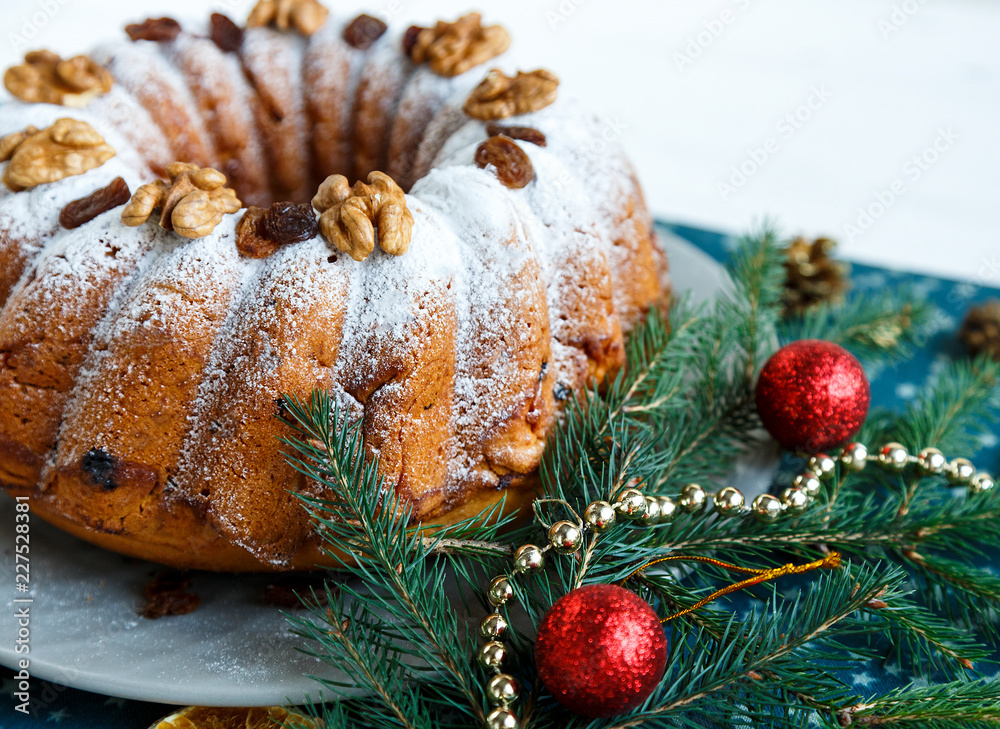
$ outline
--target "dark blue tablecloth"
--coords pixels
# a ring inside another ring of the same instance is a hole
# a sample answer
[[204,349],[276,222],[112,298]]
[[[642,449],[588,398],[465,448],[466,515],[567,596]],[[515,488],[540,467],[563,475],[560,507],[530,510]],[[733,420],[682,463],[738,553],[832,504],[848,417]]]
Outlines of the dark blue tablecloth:
[[[965,356],[955,334],[967,308],[989,298],[1000,297],[1000,290],[977,285],[854,264],[851,279],[855,291],[875,290],[906,283],[935,302],[944,315],[939,321],[939,330],[914,357],[893,367],[869,372],[872,385],[873,404],[893,408],[901,408],[952,358]],[[31,685],[32,713],[27,717],[15,711],[12,694],[14,690],[13,671],[3,668],[0,672],[3,688],[0,703],[0,729],[12,729],[33,726],[58,726],[62,729],[106,729],[115,728],[142,729],[170,712],[170,707],[94,694],[36,681]],[[855,686],[860,694],[880,692],[904,684],[907,679],[899,670],[873,665],[851,676]],[[668,226],[676,233],[687,239],[718,260],[724,260],[734,241],[718,233],[682,226]],[[1000,443],[995,433],[983,437],[984,449],[976,459],[978,468],[1000,473]]]

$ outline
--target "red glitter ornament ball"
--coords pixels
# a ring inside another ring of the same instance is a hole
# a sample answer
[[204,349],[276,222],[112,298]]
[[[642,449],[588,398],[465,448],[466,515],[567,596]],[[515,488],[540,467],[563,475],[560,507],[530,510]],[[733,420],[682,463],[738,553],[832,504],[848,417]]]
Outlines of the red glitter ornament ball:
[[636,707],[649,696],[663,677],[667,654],[667,640],[658,616],[649,604],[633,592],[612,584],[599,584],[577,588],[561,598],[549,609],[540,624],[535,645],[536,666],[541,681],[559,702],[576,713],[589,717],[609,717]]
[[864,422],[870,403],[870,385],[858,360],[841,346],[823,340],[801,340],[780,348],[763,367],[756,389],[756,404],[759,415],[766,429],[786,449],[817,453],[842,443],[856,433]]

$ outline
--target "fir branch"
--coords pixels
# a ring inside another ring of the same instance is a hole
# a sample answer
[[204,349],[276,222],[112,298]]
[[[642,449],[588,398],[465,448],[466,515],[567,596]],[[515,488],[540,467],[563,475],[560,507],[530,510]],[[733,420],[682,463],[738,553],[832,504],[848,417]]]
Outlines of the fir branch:
[[974,360],[954,360],[937,378],[932,387],[921,394],[896,421],[890,433],[912,450],[928,446],[937,447],[952,457],[956,455],[971,456],[981,448],[979,436],[989,431],[989,426],[1000,420],[1000,363],[984,355]]
[[[646,571],[636,576],[636,580],[642,588],[639,592],[649,603],[662,605],[666,614],[673,614],[689,608],[705,596],[710,590],[696,592],[684,586],[670,574]],[[717,641],[722,641],[725,634],[726,622],[723,614],[707,606],[703,610],[687,613],[676,620],[689,623],[695,628],[703,631]]]
[[688,385],[687,407],[669,420],[661,418],[654,423],[658,454],[649,463],[657,472],[652,491],[661,491],[670,484],[722,475],[736,457],[746,450],[751,433],[760,426],[752,400],[755,374],[777,346],[776,326],[779,318],[784,276],[783,258],[774,229],[767,225],[744,238],[728,266],[734,289],[719,298],[711,315],[701,322],[692,363],[696,375]]
[[[299,436],[284,442],[294,451],[285,457],[293,466],[333,495],[333,499],[302,498],[315,520],[320,536],[328,543],[327,555],[370,584],[387,588],[359,591],[343,585],[340,590],[368,610],[364,615],[382,613],[393,618],[393,629],[368,634],[384,652],[405,652],[448,676],[464,700],[463,709],[478,721],[484,721],[482,701],[469,668],[472,645],[458,639],[458,620],[443,589],[444,567],[427,559],[436,543],[426,544],[421,531],[410,529],[410,510],[393,491],[385,489],[375,463],[364,463],[359,424],[346,422],[325,392],[317,391],[308,405],[293,397],[287,399],[291,425]],[[450,536],[448,528],[441,529],[435,536],[437,542]],[[348,648],[350,643],[333,641],[327,645]],[[491,509],[478,516],[483,519],[495,512]],[[392,666],[401,671],[405,670],[398,660]],[[410,676],[420,668],[408,666]],[[400,692],[393,695],[400,704]]]
[[752,443],[753,432],[759,427],[753,399],[749,391],[742,387],[728,389],[711,402],[698,402],[686,415],[672,422],[661,431],[661,444],[655,460],[651,460],[658,473],[651,489],[655,492],[662,492],[672,485],[721,477],[729,471],[734,460],[748,448],[748,443]]
[[986,571],[964,563],[932,555],[925,555],[911,548],[902,552],[900,560],[917,566],[915,577],[923,588],[921,592],[929,605],[952,621],[979,631],[995,642],[1000,635],[1000,627],[997,617],[1000,606],[1000,578]]
[[426,551],[430,556],[439,554],[452,555],[462,554],[501,557],[509,557],[514,553],[510,544],[503,542],[483,540],[430,537],[423,537],[423,544]]
[[972,682],[953,682],[924,687],[908,687],[843,708],[836,716],[839,727],[854,726],[929,727],[936,729],[971,729],[1000,726],[1000,683],[985,681]]
[[742,369],[746,383],[752,382],[758,370],[776,346],[776,328],[780,315],[785,276],[784,255],[778,241],[779,236],[772,224],[766,222],[757,230],[742,237],[727,267],[734,284],[732,295],[720,297],[719,307],[723,320],[735,321],[744,356]]
[[[672,614],[688,608],[700,600],[705,595],[688,591],[668,575],[645,572],[637,576],[638,581],[647,589],[639,592],[651,603],[663,605],[668,613]],[[825,701],[801,691],[788,691],[787,686],[783,685],[778,674],[768,669],[747,675],[757,681],[766,680],[770,683],[768,690],[776,694],[786,692],[804,707],[814,710],[832,712],[840,707],[829,699]],[[688,622],[718,642],[725,640],[726,630],[726,622],[723,611],[705,608],[700,611],[691,612],[679,617],[678,621]],[[767,719],[774,719],[773,715],[769,715]]]
[[314,677],[322,686],[340,695],[352,695],[359,689],[378,698],[370,704],[369,720],[372,726],[403,727],[407,729],[421,729],[432,726],[417,696],[406,686],[404,673],[400,670],[398,661],[386,651],[386,646],[380,635],[379,621],[363,603],[355,603],[352,610],[348,611],[339,592],[335,596],[327,587],[328,608],[311,607],[312,620],[288,615],[293,633],[310,641],[309,645],[325,646],[336,645],[340,650],[331,655],[324,651],[303,649],[303,652],[323,660],[336,659],[338,667],[349,677],[349,682],[340,682]]
[[901,664],[913,665],[919,662],[935,670],[951,676],[965,676],[967,671],[972,671],[975,661],[986,660],[990,655],[968,632],[936,616],[927,609],[902,598],[890,603],[880,598],[875,606],[870,606],[868,617],[890,641],[892,647],[890,657],[896,656]]
[[613,422],[620,412],[643,413],[654,412],[667,406],[682,391],[684,364],[688,359],[685,344],[696,334],[695,329],[700,319],[699,310],[691,307],[685,298],[674,303],[669,322],[664,321],[658,309],[651,309],[642,326],[633,331],[626,346],[627,367],[621,371],[605,396],[611,408],[607,422]]
[[[694,640],[695,648],[684,661],[675,660],[671,674],[647,705],[614,724],[613,729],[641,726],[648,721],[693,707],[713,694],[763,671],[770,671],[793,690],[801,688],[804,693],[822,692],[834,697],[843,697],[844,689],[829,672],[813,663],[811,669],[788,659],[800,652],[814,660],[819,657],[831,658],[828,641],[839,634],[836,627],[878,596],[896,595],[905,573],[891,569],[885,572],[865,567],[854,571],[846,569],[820,577],[813,589],[786,608],[775,607],[772,612],[749,617],[743,624],[730,621],[722,641],[711,641],[703,633]],[[712,649],[699,651],[696,646],[712,642]],[[774,699],[757,696],[757,700],[770,701]]]
[[928,339],[940,318],[940,311],[924,297],[918,295],[907,286],[875,292],[866,290],[852,293],[844,303],[824,302],[798,317],[786,320],[780,328],[782,340],[786,342],[802,339],[824,339],[844,346],[868,366],[891,363],[908,357]]

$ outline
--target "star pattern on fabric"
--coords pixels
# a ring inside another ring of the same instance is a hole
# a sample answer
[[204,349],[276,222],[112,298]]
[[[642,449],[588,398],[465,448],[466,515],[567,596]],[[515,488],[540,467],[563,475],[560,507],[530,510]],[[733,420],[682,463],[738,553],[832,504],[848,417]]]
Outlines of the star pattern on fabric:
[[50,711],[46,721],[48,723],[61,723],[71,716],[68,709],[62,708],[61,709]]
[[951,292],[951,295],[958,300],[969,300],[976,296],[979,292],[979,287],[975,284],[968,282],[961,282],[954,285]]
[[853,676],[852,681],[853,686],[868,687],[876,680],[868,671],[863,671]]

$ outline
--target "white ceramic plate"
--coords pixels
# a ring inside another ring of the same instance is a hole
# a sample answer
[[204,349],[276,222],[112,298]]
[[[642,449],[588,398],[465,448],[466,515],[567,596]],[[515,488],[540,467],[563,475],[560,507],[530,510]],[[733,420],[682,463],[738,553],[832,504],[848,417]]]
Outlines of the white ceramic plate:
[[[296,650],[301,641],[291,634],[280,610],[263,602],[262,594],[273,576],[195,574],[192,590],[201,597],[201,607],[187,615],[148,620],[138,616],[143,587],[160,567],[95,548],[36,519],[30,522],[30,658],[32,676],[68,686],[113,696],[174,704],[249,706],[301,703],[307,694],[316,697],[319,687],[306,673],[337,679],[337,672]],[[4,497],[0,501],[0,544],[3,550],[0,592],[6,616],[0,625],[0,664],[13,668],[21,656],[14,652],[17,629],[14,599],[22,596],[14,588],[14,501]],[[671,263],[675,287],[692,290],[697,299],[705,299],[725,285],[725,274],[716,262],[683,240],[660,229]]]

